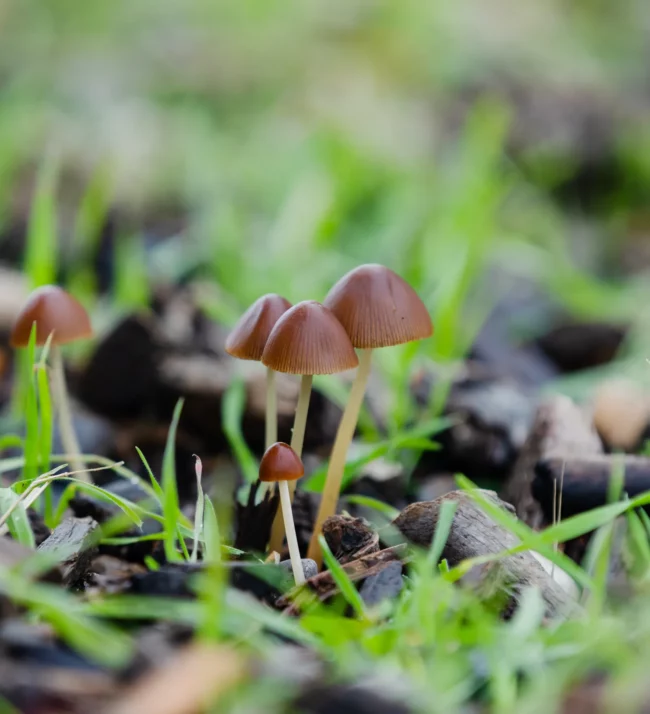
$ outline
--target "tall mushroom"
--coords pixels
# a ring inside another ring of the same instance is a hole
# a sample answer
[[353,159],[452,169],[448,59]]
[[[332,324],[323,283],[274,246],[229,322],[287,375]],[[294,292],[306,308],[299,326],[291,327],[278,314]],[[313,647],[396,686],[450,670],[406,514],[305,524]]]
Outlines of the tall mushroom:
[[36,345],[43,346],[51,334],[52,383],[55,402],[58,409],[61,440],[73,470],[79,472],[82,480],[91,481],[83,462],[80,449],[74,428],[60,345],[71,342],[92,337],[92,329],[89,317],[85,309],[74,297],[58,286],[48,285],[36,289],[29,297],[25,305],[17,317],[11,333],[11,343],[13,347],[23,348],[28,345],[32,327],[36,323]]
[[[280,317],[291,307],[291,303],[279,295],[275,294],[268,294],[261,297],[248,308],[233,329],[226,340],[225,349],[231,355],[237,358],[245,360],[261,361],[263,351],[267,340],[272,329]],[[267,448],[277,441],[277,403],[275,377],[275,371],[267,366],[266,385],[265,446]]]
[[303,475],[304,467],[300,458],[290,446],[282,442],[277,442],[267,449],[260,463],[259,474],[260,482],[277,482],[280,494],[281,511],[284,522],[291,563],[296,585],[300,585],[305,582],[305,578],[293,519],[289,483],[293,483]]
[[[262,357],[263,364],[279,372],[302,375],[299,398],[295,416],[290,447],[301,457],[302,451],[313,375],[338,373],[356,367],[359,362],[351,342],[342,326],[331,311],[316,301],[304,301],[289,309],[277,322],[268,338]],[[283,536],[282,521],[278,513],[273,526],[270,545],[271,550],[280,550]],[[296,488],[292,483],[291,496]]]
[[433,331],[431,319],[425,306],[413,288],[392,270],[377,264],[361,265],[347,274],[332,287],[324,302],[343,326],[355,348],[359,349],[359,367],[343,414],[338,428],[329,463],[326,481],[307,556],[321,563],[321,554],[318,538],[324,522],[329,516],[334,515],[342,481],[348,449],[353,438],[369,375],[373,349],[401,344],[429,337]]

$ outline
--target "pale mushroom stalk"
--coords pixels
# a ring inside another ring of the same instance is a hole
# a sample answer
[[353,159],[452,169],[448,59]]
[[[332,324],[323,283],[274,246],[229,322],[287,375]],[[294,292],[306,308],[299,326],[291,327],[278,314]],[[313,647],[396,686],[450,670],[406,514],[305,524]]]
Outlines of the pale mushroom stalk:
[[297,480],[304,475],[304,466],[300,458],[287,443],[277,442],[267,449],[260,462],[259,473],[260,481],[264,483],[277,483],[280,495],[280,508],[285,522],[291,564],[296,584],[300,585],[305,582],[305,578],[293,518],[288,482]]
[[424,304],[412,287],[393,271],[378,264],[361,265],[346,274],[331,288],[324,302],[343,327],[354,347],[365,352],[360,353],[358,373],[336,436],[320,508],[308,553],[320,564],[320,549],[318,539],[324,520],[334,513],[342,480],[348,448],[353,436],[370,370],[371,350],[403,344],[431,336],[433,328],[430,316]]
[[[351,342],[344,328],[331,311],[321,304],[312,300],[299,303],[288,310],[279,318],[268,337],[262,356],[262,364],[284,373],[302,376],[291,443],[294,452],[300,457],[303,446],[313,375],[332,374],[357,367],[358,359]],[[269,549],[281,552],[284,534],[283,520],[279,508],[272,527]],[[294,491],[293,484],[290,488],[290,497]]]
[[276,373],[272,368],[267,368],[266,375],[266,403],[265,426],[265,449],[277,441],[277,404]]
[[371,367],[372,349],[359,350],[359,366],[336,435],[329,462],[326,481],[308,550],[308,558],[313,558],[320,566],[322,559],[322,555],[318,537],[322,530],[322,525],[327,518],[335,514],[346,462],[347,454],[354,435],[360,411],[362,406]]
[[281,504],[281,510],[284,521],[284,528],[286,535],[292,569],[296,585],[301,585],[305,582],[305,578],[295,528],[292,512],[292,505],[290,491],[288,482],[283,480],[278,482]]
[[91,481],[85,467],[75,430],[65,376],[65,369],[61,350],[58,345],[53,344],[50,350],[52,365],[51,376],[55,402],[58,411],[60,436],[65,456],[69,458],[70,470],[77,472],[77,477],[81,480],[90,483]]
[[[291,442],[291,447],[300,458],[302,453],[313,378],[312,374],[301,376],[300,390],[294,420]],[[284,508],[277,510],[272,526],[269,544],[269,552],[280,552],[284,540],[286,519],[283,515]],[[288,485],[289,503],[292,504],[296,486],[296,482],[292,482]]]

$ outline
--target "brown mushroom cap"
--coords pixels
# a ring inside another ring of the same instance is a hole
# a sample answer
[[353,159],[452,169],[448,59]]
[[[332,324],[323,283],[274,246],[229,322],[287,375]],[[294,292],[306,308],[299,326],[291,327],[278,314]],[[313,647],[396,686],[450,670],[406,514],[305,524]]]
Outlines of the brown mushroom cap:
[[302,477],[304,473],[304,467],[300,458],[292,448],[287,444],[283,442],[276,442],[269,447],[264,454],[261,460],[259,470],[259,479],[263,482],[291,481],[296,480]]
[[354,347],[364,349],[386,347],[426,338],[432,335],[433,328],[430,316],[424,304],[413,288],[392,270],[377,264],[367,264],[354,269],[340,279],[329,292],[324,303],[334,314],[345,329]]
[[304,301],[291,308],[279,319],[268,338],[262,357],[263,364],[279,372],[304,375],[331,374],[354,368],[358,365],[358,359],[349,338],[341,325],[331,311],[316,301]]
[[291,307],[291,303],[279,295],[275,294],[268,294],[261,297],[248,308],[233,329],[226,340],[225,349],[231,355],[240,359],[260,361],[266,343],[270,333],[279,318]]
[[23,308],[17,317],[11,332],[11,346],[16,347],[27,347],[32,327],[36,322],[36,344],[40,346],[46,342],[50,334],[53,334],[52,343],[58,345],[86,338],[92,337],[92,329],[87,311],[77,300],[59,286],[48,285],[39,288],[32,292]]

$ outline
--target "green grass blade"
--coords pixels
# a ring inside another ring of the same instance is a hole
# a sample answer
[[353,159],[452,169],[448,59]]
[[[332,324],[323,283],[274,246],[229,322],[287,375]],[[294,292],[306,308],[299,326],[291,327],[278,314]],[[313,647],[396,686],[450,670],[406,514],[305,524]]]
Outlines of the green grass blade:
[[252,483],[258,478],[258,463],[245,441],[241,427],[246,401],[245,383],[240,377],[232,381],[223,398],[222,413],[223,428],[232,451],[247,482]]
[[175,445],[177,430],[184,402],[181,398],[176,404],[169,430],[163,458],[162,472],[163,510],[166,537],[164,542],[166,559],[170,562],[177,562],[181,560],[176,547],[176,540],[178,532],[180,506],[179,505],[175,459]]
[[7,526],[13,538],[19,542],[31,548],[35,548],[35,542],[34,537],[26,511],[22,503],[15,504],[18,500],[18,496],[11,488],[0,488],[0,516],[6,513],[13,505],[13,509],[7,521]]
[[427,555],[427,568],[431,573],[440,560],[452,526],[453,520],[457,507],[457,501],[444,501],[440,508],[436,528],[432,542]]
[[164,492],[157,479],[156,479],[148,462],[140,448],[136,446],[135,449],[139,456],[145,468],[150,479],[153,490],[158,498],[160,504],[162,505],[164,498]]
[[319,542],[322,550],[323,558],[336,584],[347,602],[353,609],[357,617],[361,619],[366,619],[365,604],[354,584],[349,578],[344,569],[333,555],[324,537],[320,535]]

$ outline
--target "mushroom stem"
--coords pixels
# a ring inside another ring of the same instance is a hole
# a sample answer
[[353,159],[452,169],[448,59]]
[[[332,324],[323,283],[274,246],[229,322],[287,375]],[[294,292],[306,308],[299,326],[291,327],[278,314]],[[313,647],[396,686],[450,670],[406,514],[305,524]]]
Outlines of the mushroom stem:
[[287,480],[283,480],[278,482],[281,504],[281,508],[284,521],[291,564],[296,585],[301,585],[305,582],[305,578],[300,555],[292,512],[291,499]]
[[81,456],[81,451],[74,428],[69,396],[66,383],[63,359],[59,345],[52,344],[51,348],[52,364],[52,379],[54,396],[58,411],[61,440],[65,453],[69,458],[71,470],[77,472],[78,479],[90,483],[91,480]]
[[348,450],[354,435],[370,372],[372,353],[371,349],[359,350],[359,364],[356,376],[351,389],[347,403],[338,428],[329,463],[326,480],[317,516],[308,550],[308,557],[314,559],[320,567],[322,560],[322,555],[318,537],[321,532],[324,521],[335,513],[341,487]]
[[[302,375],[299,396],[295,414],[291,442],[291,447],[300,458],[302,454],[303,444],[310,399],[313,378],[312,375]],[[279,507],[272,525],[269,546],[269,552],[280,552],[283,542],[285,534],[285,530],[282,513]],[[288,487],[290,503],[292,503],[296,487],[296,481],[291,481]]]
[[266,405],[265,428],[265,447],[269,448],[273,443],[277,442],[277,403],[276,380],[276,374],[274,370],[267,367],[266,380]]
[[[300,458],[302,453],[305,432],[313,379],[312,375],[302,375],[299,396],[295,414],[291,441],[290,446]],[[292,482],[290,486],[290,493],[293,494],[296,482]]]

